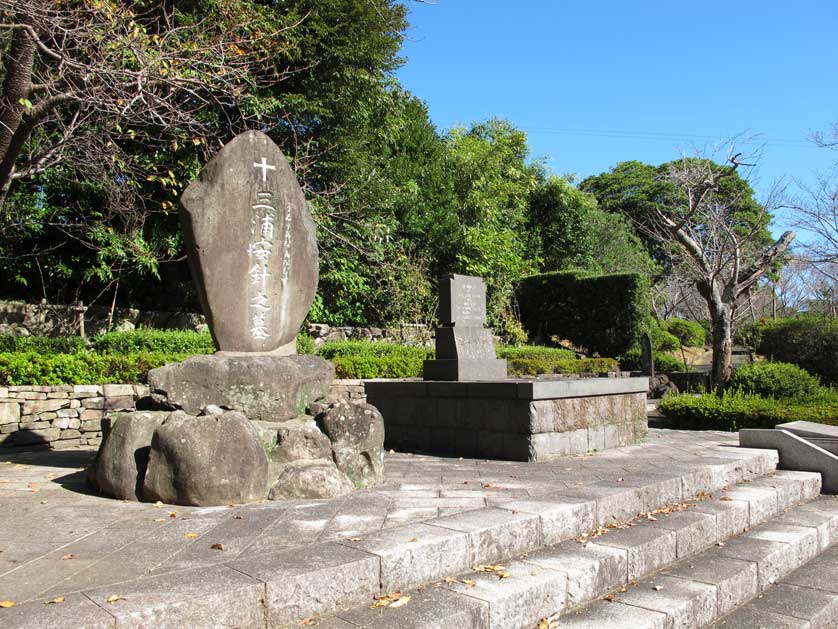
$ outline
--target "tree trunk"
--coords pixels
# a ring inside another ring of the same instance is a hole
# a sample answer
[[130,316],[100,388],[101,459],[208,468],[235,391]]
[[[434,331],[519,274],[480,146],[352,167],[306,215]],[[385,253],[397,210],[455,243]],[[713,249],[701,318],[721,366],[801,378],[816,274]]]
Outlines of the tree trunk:
[[727,305],[722,305],[711,309],[711,314],[713,334],[711,385],[715,387],[723,386],[729,382],[732,372],[732,333],[733,309]]

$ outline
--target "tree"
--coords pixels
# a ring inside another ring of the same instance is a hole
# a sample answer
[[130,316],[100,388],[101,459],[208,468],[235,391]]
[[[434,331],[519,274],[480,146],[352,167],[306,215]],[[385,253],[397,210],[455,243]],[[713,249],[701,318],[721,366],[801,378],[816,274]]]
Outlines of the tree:
[[[773,243],[767,228],[771,217],[767,207],[754,201],[754,192],[738,172],[742,164],[738,155],[731,155],[723,166],[708,159],[687,157],[663,165],[655,169],[634,163],[597,177],[594,188],[609,190],[614,207],[620,208],[618,199],[625,200],[630,215],[646,238],[657,244],[674,266],[688,277],[705,303],[709,312],[713,338],[713,357],[711,379],[715,385],[724,385],[730,378],[734,318],[739,300],[783,259],[795,234],[789,230]],[[645,177],[633,177],[628,186],[620,183],[627,170],[633,174],[645,173]],[[647,176],[655,172],[652,182]]]

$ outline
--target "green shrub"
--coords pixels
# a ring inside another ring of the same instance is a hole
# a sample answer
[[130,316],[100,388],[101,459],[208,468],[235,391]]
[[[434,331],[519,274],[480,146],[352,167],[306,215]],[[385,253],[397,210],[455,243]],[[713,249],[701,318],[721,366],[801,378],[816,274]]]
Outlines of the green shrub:
[[96,352],[129,354],[139,352],[158,352],[176,354],[207,354],[216,352],[216,347],[209,332],[200,333],[195,331],[150,329],[141,328],[131,332],[114,332],[101,334],[93,337],[92,348]]
[[678,350],[680,346],[678,338],[666,330],[665,324],[656,319],[652,319],[649,328],[650,339],[654,351],[665,352]]
[[0,338],[0,352],[34,352],[43,354],[73,353],[86,350],[86,341],[79,336],[48,337],[36,336],[25,337],[3,334]]
[[366,341],[354,341],[348,340],[327,342],[319,346],[316,350],[316,354],[326,359],[361,356],[374,357],[385,357],[423,360],[433,358],[435,352],[432,348],[413,346],[408,346],[391,343]]
[[684,347],[705,347],[707,340],[707,335],[705,330],[700,323],[677,318],[672,318],[662,322],[668,332],[676,338]]
[[798,317],[758,323],[748,327],[740,336],[750,339],[758,352],[776,361],[796,364],[810,373],[819,376],[823,382],[830,385],[838,383],[838,320],[821,317]]
[[508,360],[508,375],[572,374],[589,373],[603,373],[616,371],[618,367],[617,360],[610,358],[562,359],[528,358],[514,358]]
[[335,365],[336,377],[348,379],[395,378],[412,378],[421,377],[424,358],[394,355],[388,356],[353,355],[335,356],[329,360]]
[[496,353],[498,358],[507,359],[522,359],[575,360],[576,354],[571,350],[560,348],[556,348],[537,346],[496,346]]
[[[674,357],[660,352],[653,352],[654,368],[656,373],[684,372],[685,368],[684,362],[680,359]],[[641,352],[640,348],[636,347],[630,350],[618,358],[621,369],[627,371],[639,371],[641,368],[640,360]],[[686,370],[690,371],[689,366]]]
[[69,384],[138,383],[147,382],[147,375],[149,370],[171,362],[177,362],[186,358],[188,354],[168,354],[160,352],[146,352],[126,354],[105,354],[93,352],[80,352],[69,354],[42,354],[31,352],[22,353],[0,353],[0,385],[50,385]]
[[621,274],[598,276],[576,271],[540,274],[522,279],[517,288],[517,296],[522,322],[531,335],[541,334],[566,338],[594,353],[609,356],[620,355],[639,342],[642,334],[647,329],[650,309],[649,284],[647,277],[637,274]]
[[298,334],[296,341],[297,354],[306,354],[310,355],[315,353],[315,345],[313,337],[305,333],[302,332]]
[[838,394],[830,390],[825,390],[809,399],[780,400],[741,393],[736,391],[727,391],[723,395],[705,394],[700,396],[684,395],[669,395],[660,400],[658,408],[672,423],[672,428],[681,429],[714,430],[736,431],[743,428],[772,428],[777,424],[795,421],[807,421],[838,425]]
[[785,363],[764,362],[740,366],[734,370],[729,388],[747,394],[751,394],[779,399],[799,398],[813,395],[819,391],[821,386],[818,378],[810,374],[796,365]]

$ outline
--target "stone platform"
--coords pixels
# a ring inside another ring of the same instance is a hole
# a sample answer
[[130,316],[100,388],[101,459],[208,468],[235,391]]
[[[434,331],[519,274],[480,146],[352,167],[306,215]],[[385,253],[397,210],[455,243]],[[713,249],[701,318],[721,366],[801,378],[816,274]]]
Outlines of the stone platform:
[[367,400],[379,409],[384,418],[386,435],[385,447],[400,450],[413,450],[519,461],[542,461],[561,456],[608,449],[638,443],[647,433],[646,397],[648,378],[610,378],[508,379],[493,382],[366,381]]
[[[0,611],[2,627],[218,627],[294,626],[299,620],[338,608],[370,604],[373,594],[418,586],[441,575],[461,573],[489,558],[509,556],[577,535],[576,531],[632,517],[637,512],[768,473],[776,463],[776,453],[736,449],[736,434],[652,430],[644,444],[541,463],[454,459],[395,453],[386,456],[387,483],[346,498],[201,508],[122,502],[93,495],[86,491],[82,469],[92,460],[93,450],[3,454],[0,462],[0,600],[16,604]],[[418,598],[406,611],[417,608]]]

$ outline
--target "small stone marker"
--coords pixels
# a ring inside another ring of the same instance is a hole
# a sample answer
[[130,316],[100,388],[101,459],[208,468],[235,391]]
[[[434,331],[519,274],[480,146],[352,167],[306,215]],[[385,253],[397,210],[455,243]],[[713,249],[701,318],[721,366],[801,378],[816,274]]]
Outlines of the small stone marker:
[[425,380],[457,381],[462,380],[504,380],[507,376],[506,361],[496,359],[491,330],[484,327],[486,320],[486,295],[485,284],[481,278],[454,274],[440,278],[440,316],[443,326],[436,330],[436,359],[424,362],[423,374]]
[[318,255],[315,226],[296,178],[282,152],[266,134],[249,130],[235,137],[205,166],[181,197],[181,215],[190,267],[209,327],[220,350],[226,352],[275,352],[279,354],[293,354],[296,335],[314,299],[318,278]]
[[641,338],[641,351],[640,362],[641,372],[652,379],[655,375],[653,351],[651,339],[648,332],[644,332]]

